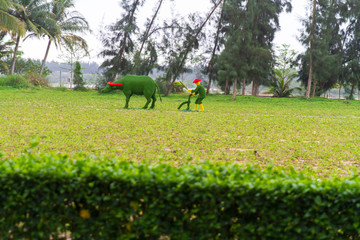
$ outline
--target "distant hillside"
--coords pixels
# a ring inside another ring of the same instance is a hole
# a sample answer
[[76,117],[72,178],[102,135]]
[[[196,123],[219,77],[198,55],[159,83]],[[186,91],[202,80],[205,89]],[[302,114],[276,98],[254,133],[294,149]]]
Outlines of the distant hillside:
[[[70,72],[70,68],[71,68],[69,64],[60,63],[53,61],[49,62],[46,62],[46,66],[53,72]],[[85,74],[94,74],[101,73],[101,69],[100,71],[99,66],[96,62],[90,62],[86,63],[84,62],[80,62],[81,65],[83,69],[82,68],[82,73]]]

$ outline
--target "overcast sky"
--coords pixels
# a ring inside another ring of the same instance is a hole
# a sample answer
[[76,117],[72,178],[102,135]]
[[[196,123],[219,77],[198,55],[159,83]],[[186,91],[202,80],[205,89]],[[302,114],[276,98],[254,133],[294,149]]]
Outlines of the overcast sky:
[[[75,9],[85,17],[89,23],[92,33],[84,36],[88,43],[91,52],[91,56],[83,61],[95,61],[101,64],[102,60],[97,55],[102,49],[102,45],[99,39],[99,33],[100,29],[107,25],[111,24],[121,17],[121,9],[119,5],[119,0],[103,0],[99,1],[91,0],[75,0]],[[291,14],[283,13],[280,16],[281,31],[277,32],[274,41],[275,45],[288,44],[297,51],[303,51],[303,48],[297,40],[301,26],[300,19],[306,15],[306,7],[309,1],[307,0],[292,0],[293,10]],[[166,0],[159,13],[161,18],[165,19],[170,16],[176,16],[180,17],[193,12],[205,17],[211,8],[209,0],[173,0],[175,1]],[[21,43],[21,49],[24,53],[24,58],[43,59],[47,44],[47,40],[35,39],[28,39]],[[146,4],[138,18],[143,19],[151,17],[154,11],[153,8],[159,0],[147,0]],[[48,61],[54,60],[61,61],[59,58],[60,53],[53,44],[48,57]]]

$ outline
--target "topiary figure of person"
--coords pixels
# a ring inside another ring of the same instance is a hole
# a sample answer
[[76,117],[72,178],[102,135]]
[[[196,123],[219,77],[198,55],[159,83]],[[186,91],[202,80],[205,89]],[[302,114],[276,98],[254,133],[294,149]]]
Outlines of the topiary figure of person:
[[200,111],[204,111],[204,106],[203,108],[202,100],[206,97],[206,93],[205,88],[199,83],[203,80],[199,79],[196,79],[192,82],[195,83],[197,87],[193,90],[187,90],[192,93],[191,96],[193,96],[199,94],[199,95],[195,102],[195,109],[193,110],[197,111],[198,109],[198,107],[200,107]]
[[87,90],[85,86],[85,81],[83,79],[83,75],[81,71],[81,65],[78,61],[75,63],[74,74],[74,86],[75,84],[74,90],[81,91],[85,91]]

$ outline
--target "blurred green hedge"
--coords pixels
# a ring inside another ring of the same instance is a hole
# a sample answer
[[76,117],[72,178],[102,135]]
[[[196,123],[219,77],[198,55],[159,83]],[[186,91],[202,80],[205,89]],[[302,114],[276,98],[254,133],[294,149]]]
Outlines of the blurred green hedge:
[[29,88],[32,86],[29,81],[27,81],[25,77],[21,75],[8,75],[6,76],[0,76],[0,87],[4,87],[5,86],[15,88],[20,88],[18,89],[25,88]]
[[185,165],[176,167],[165,164],[148,165],[81,155],[71,158],[62,155],[46,154],[35,155],[30,151],[17,159],[0,159],[0,239],[67,239],[124,239],[327,239],[358,239],[360,230],[360,182],[359,178],[316,180],[293,171],[288,173],[269,168],[264,170],[251,167],[243,169],[236,165],[204,162],[198,165]]

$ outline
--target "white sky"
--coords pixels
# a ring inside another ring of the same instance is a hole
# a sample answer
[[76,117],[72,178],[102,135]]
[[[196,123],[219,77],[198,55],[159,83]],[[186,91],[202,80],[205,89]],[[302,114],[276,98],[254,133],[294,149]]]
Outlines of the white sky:
[[[99,39],[99,30],[103,27],[113,23],[121,17],[121,9],[119,5],[120,0],[75,0],[75,10],[81,13],[89,23],[92,33],[84,36],[88,43],[92,55],[88,58],[83,59],[83,61],[95,61],[101,64],[102,60],[97,55],[102,49],[102,45]],[[289,44],[292,48],[299,52],[303,51],[302,45],[297,41],[297,37],[301,28],[300,18],[304,18],[306,14],[306,6],[310,0],[292,0],[293,10],[291,14],[283,13],[280,16],[281,31],[276,33],[274,42],[276,45]],[[162,19],[166,19],[166,16],[183,15],[194,12],[200,13],[198,15],[204,16],[208,13],[212,6],[209,0],[165,0],[165,1],[159,13]],[[21,43],[21,49],[25,58],[39,59],[43,59],[47,44],[47,39],[28,39]],[[144,9],[138,17],[143,19],[150,18],[154,12],[153,8],[159,0],[147,0]],[[49,55],[47,60],[62,61],[59,58],[60,52],[52,44]]]

